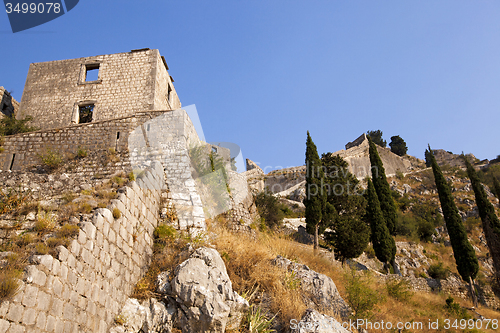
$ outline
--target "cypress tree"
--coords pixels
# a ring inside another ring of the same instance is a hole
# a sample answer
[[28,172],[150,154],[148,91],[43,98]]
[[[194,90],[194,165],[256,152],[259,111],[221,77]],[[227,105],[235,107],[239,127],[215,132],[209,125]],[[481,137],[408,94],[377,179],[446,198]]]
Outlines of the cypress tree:
[[369,144],[369,153],[371,165],[372,179],[380,204],[381,209],[384,215],[384,219],[390,234],[395,235],[396,229],[397,209],[392,196],[389,184],[387,181],[384,168],[376,147],[373,141],[368,136]]
[[466,231],[451,193],[450,187],[443,175],[429,146],[429,156],[442,209],[444,217],[455,259],[458,271],[464,281],[468,282],[473,300],[475,305],[477,305],[477,301],[475,296],[475,292],[473,288],[473,281],[477,275],[479,268],[478,261],[474,250],[468,240]]
[[366,216],[371,228],[371,239],[376,256],[384,264],[385,268],[389,262],[394,262],[396,251],[396,246],[393,237],[391,236],[384,220],[384,216],[381,210],[380,204],[372,181],[368,178],[368,186],[367,199],[368,203]]
[[348,169],[349,165],[342,157],[329,153],[325,153],[321,158],[325,174],[325,185],[327,197],[327,203],[331,204],[335,209],[335,217],[332,229],[334,232],[325,233],[325,239],[334,249],[337,258],[343,262],[347,259],[355,258],[362,254],[368,243],[370,235],[370,229],[363,219],[366,208],[366,201],[359,191],[359,181]]
[[477,208],[482,222],[482,226],[490,253],[493,260],[493,264],[495,268],[497,281],[500,282],[500,222],[491,203],[488,199],[484,188],[475,170],[469,161],[464,157],[467,169],[467,172],[470,179],[475,196]]
[[[308,130],[307,132],[306,151],[305,155],[306,171],[306,194],[304,199],[306,224],[308,232],[314,234],[314,249],[317,250],[319,246],[319,238],[320,228],[326,203],[325,197],[323,189],[324,173],[321,161],[318,154],[316,146],[312,140]],[[330,216],[326,216],[326,218],[330,218]]]

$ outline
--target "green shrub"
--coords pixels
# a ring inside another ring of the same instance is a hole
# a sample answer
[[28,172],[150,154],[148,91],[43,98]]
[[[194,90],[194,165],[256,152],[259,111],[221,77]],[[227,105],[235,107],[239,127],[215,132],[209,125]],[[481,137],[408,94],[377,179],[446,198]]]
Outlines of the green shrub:
[[29,126],[25,125],[30,121],[34,119],[30,116],[27,116],[23,119],[18,120],[13,116],[8,117],[3,117],[0,121],[0,135],[14,135],[16,134],[30,132],[38,130],[38,127]]
[[255,197],[255,202],[260,215],[264,220],[265,224],[269,227],[279,226],[282,222],[285,214],[281,209],[281,205],[276,197],[264,190]]
[[18,236],[15,242],[16,242],[17,246],[22,247],[24,247],[34,242],[35,238],[32,233],[26,233]]
[[135,181],[136,177],[135,179],[135,175],[133,171],[131,171],[130,173],[129,171],[128,177],[129,181]]
[[112,182],[119,185],[120,186],[121,186],[125,183],[125,179],[119,176],[116,176],[112,178]]
[[56,220],[54,216],[49,212],[39,211],[37,216],[37,220],[35,223],[34,227],[34,231],[40,232],[52,230],[55,226],[56,224]]
[[435,279],[445,279],[448,277],[449,273],[449,269],[445,267],[444,267],[442,262],[438,262],[440,263],[430,265],[429,269],[427,270],[430,277],[434,278]]
[[157,241],[164,244],[168,242],[173,241],[176,237],[177,239],[177,230],[173,227],[169,225],[161,225],[154,229],[154,237],[155,237]]
[[18,271],[2,270],[0,273],[0,304],[4,300],[8,299],[15,295],[18,291],[20,287],[19,275],[20,275]]
[[19,190],[13,189],[4,190],[0,189],[0,214],[7,213],[25,204],[26,200],[28,199],[28,195],[23,193],[19,188]]
[[48,247],[50,248],[54,248],[60,245],[67,247],[69,246],[70,240],[67,238],[55,237],[51,237],[53,238],[48,238],[46,241]]
[[57,237],[64,238],[71,238],[77,235],[78,235],[80,229],[79,228],[77,225],[68,224],[64,224],[56,233]]
[[80,147],[79,147],[77,151],[77,157],[79,158],[83,158],[87,156],[87,151],[84,149]]
[[120,210],[119,209],[115,207],[113,210],[112,214],[114,219],[119,219],[121,216],[122,215]]
[[78,208],[78,212],[86,214],[90,214],[91,213],[93,208],[92,207],[91,205],[85,202],[83,203],[81,203]]
[[122,315],[116,315],[114,319],[114,323],[117,325],[124,325],[126,322],[126,318]]
[[269,319],[266,314],[262,312],[261,306],[251,305],[246,317],[246,326],[249,332],[256,333],[270,333],[276,331],[271,328],[274,320],[275,316]]
[[364,251],[367,257],[370,258],[375,258],[376,256],[375,252],[372,245],[370,243],[365,250],[366,251]]
[[42,243],[39,243],[35,245],[35,250],[37,254],[43,255],[47,254],[49,249],[48,248],[46,244]]
[[48,149],[42,154],[38,156],[41,160],[42,164],[46,169],[49,172],[54,170],[58,168],[62,165],[63,161],[63,158],[61,154],[57,151],[51,150],[52,149]]
[[386,288],[389,295],[390,296],[400,301],[406,301],[410,299],[415,293],[411,290],[411,285],[409,281],[404,279],[392,279],[387,281],[386,282]]
[[373,283],[369,272],[367,271],[357,272],[353,267],[345,274],[346,285],[345,283],[345,288],[347,296],[346,299],[349,304],[355,313],[354,318],[368,318],[372,317],[372,310],[375,305],[380,299],[380,295],[375,290],[370,287]]
[[451,315],[454,315],[462,319],[467,319],[473,318],[467,313],[466,309],[462,308],[458,303],[454,302],[454,298],[450,296],[446,299],[446,303],[445,308]]
[[419,219],[418,224],[417,230],[417,234],[420,240],[426,242],[431,242],[432,240],[432,236],[437,234],[436,233],[435,228],[432,222],[421,219]]

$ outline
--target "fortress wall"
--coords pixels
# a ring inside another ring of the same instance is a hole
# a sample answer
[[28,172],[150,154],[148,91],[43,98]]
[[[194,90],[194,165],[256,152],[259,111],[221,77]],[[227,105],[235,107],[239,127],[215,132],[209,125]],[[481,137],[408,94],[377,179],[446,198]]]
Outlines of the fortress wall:
[[[125,117],[141,111],[154,110],[154,98],[156,83],[156,68],[161,58],[158,50],[143,50],[140,51],[47,62],[31,64],[29,70],[21,102],[18,119],[31,115],[36,120],[32,122],[42,130],[68,126],[75,120],[74,115],[78,113],[78,105],[89,103],[94,103],[93,121],[116,118]],[[89,82],[85,81],[86,69],[87,65],[99,65],[99,79]]]
[[[96,209],[92,222],[79,223],[80,231],[78,237],[72,241],[70,247],[59,246],[56,259],[50,255],[33,256],[32,265],[27,266],[20,290],[10,301],[5,301],[0,304],[0,332],[107,332],[113,323],[137,282],[147,270],[153,251],[153,232],[159,221],[159,215],[161,192],[165,185],[163,167],[158,163],[153,163],[137,181],[121,189],[117,200],[112,200],[109,209]],[[115,219],[112,212],[115,207],[121,211],[121,217]]]
[[149,119],[166,111],[159,112],[150,112],[146,114],[98,122],[75,125],[63,128],[19,134],[5,137],[3,145],[4,152],[0,153],[0,170],[24,170],[33,165],[41,165],[41,154],[46,153],[48,149],[58,152],[64,156],[75,156],[79,148],[91,151],[102,150],[107,151],[111,148],[120,153],[126,153],[128,149],[128,137],[130,132],[135,128]]
[[[333,153],[333,155],[338,155],[346,160],[349,165],[349,171],[359,179],[362,179],[367,176],[371,176],[371,165],[369,155],[369,147],[368,142],[366,139],[365,141],[347,150],[343,150]],[[412,167],[411,162],[391,152],[390,149],[377,146],[377,150],[384,166],[386,176],[394,176],[398,170],[404,173],[409,171]]]
[[156,58],[155,81],[154,110],[162,110],[169,109],[174,110],[180,108],[181,104],[170,76],[164,63],[162,57],[159,56]]

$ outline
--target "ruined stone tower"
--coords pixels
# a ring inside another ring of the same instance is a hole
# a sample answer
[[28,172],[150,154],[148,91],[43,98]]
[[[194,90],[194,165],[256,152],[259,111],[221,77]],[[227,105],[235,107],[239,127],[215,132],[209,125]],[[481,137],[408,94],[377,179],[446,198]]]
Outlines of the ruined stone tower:
[[175,90],[172,77],[168,74],[168,67],[164,57],[160,55],[159,50],[139,49],[130,52],[40,63],[32,63],[30,66],[17,118],[19,119],[29,115],[35,119],[34,124],[42,130],[59,128],[81,123],[94,122],[131,116],[142,112],[164,110],[174,110],[180,108],[181,104]]

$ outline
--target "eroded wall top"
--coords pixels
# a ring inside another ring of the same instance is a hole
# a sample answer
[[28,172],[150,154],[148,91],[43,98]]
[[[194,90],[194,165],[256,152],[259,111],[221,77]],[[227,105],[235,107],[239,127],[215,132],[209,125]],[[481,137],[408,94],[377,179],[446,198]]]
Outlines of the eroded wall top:
[[31,64],[29,70],[17,118],[22,118],[28,115],[33,116],[35,125],[41,129],[50,129],[64,127],[74,124],[124,117],[141,112],[156,110],[170,110],[180,107],[180,103],[167,70],[166,62],[162,58],[158,50],[143,49],[130,52]]

